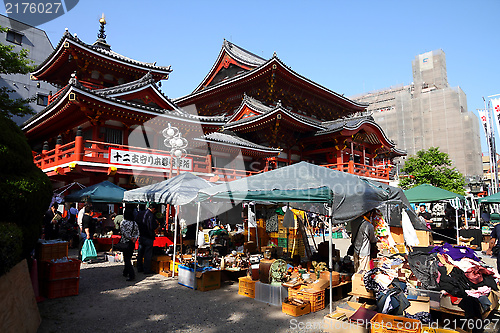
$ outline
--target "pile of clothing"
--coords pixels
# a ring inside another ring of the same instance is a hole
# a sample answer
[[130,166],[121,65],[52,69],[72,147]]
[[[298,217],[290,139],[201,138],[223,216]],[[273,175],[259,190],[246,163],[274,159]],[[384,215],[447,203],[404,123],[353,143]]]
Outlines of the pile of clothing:
[[[365,273],[364,280],[366,289],[375,291],[377,301],[377,310],[382,313],[412,317],[404,311],[410,305],[405,296],[407,286],[427,290],[440,291],[445,296],[451,296],[452,302],[465,311],[465,318],[481,318],[482,313],[490,308],[491,303],[488,297],[491,291],[498,291],[498,282],[500,278],[493,270],[478,258],[472,249],[462,246],[454,246],[446,243],[442,246],[437,246],[422,250],[414,251],[407,255],[398,254],[388,257],[378,258],[377,267]],[[416,317],[424,322],[429,322],[430,314],[417,313]]]
[[[402,266],[403,262],[401,258],[395,258],[397,259],[387,261],[380,267],[374,268],[364,274],[365,289],[374,291],[376,295],[377,311],[381,313],[393,315],[404,315],[412,318],[421,320],[423,324],[428,324],[430,321],[430,313],[426,312],[420,312],[410,316],[405,310],[410,306],[410,303],[406,296],[408,292],[406,281],[398,279],[398,271],[392,267]],[[394,262],[394,266],[390,265]]]
[[430,253],[438,258],[439,262],[437,265],[438,276],[436,281],[439,289],[452,297],[452,301],[459,307],[464,310],[466,318],[481,318],[482,313],[490,308],[491,303],[488,298],[491,291],[498,291],[498,287],[497,283],[500,278],[492,269],[479,259],[471,249],[463,246],[455,246],[455,248],[446,242],[443,246],[437,246],[432,249]]

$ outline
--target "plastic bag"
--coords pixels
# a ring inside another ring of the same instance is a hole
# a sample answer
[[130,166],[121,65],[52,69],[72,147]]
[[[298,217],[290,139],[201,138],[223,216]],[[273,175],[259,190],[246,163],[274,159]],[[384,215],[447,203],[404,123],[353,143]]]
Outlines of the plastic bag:
[[97,253],[94,245],[92,240],[90,239],[86,239],[83,245],[82,250],[82,261],[84,261],[87,259],[91,258],[95,258],[97,257]]
[[415,246],[419,245],[419,241],[416,232],[410,219],[406,211],[404,210],[403,209],[402,223],[403,233],[404,239],[407,245],[410,246]]

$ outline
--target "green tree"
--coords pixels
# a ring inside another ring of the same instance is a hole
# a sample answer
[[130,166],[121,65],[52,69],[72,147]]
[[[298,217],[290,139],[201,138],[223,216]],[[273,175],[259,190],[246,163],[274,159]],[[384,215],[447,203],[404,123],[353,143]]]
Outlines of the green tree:
[[[40,235],[43,215],[48,208],[52,195],[52,187],[49,178],[34,163],[31,149],[23,132],[10,118],[14,115],[22,116],[33,112],[27,104],[29,100],[13,100],[9,98],[8,89],[0,88],[0,199],[2,210],[0,217],[0,275],[6,272],[24,258],[28,257],[34,248]],[[22,51],[17,54],[12,51],[12,47],[0,44],[0,74],[27,74],[31,69],[26,51]],[[0,28],[4,33],[6,29]]]
[[[14,46],[0,43],[0,75],[15,74],[27,74],[33,71],[32,61],[28,57],[28,50],[23,49],[19,52],[14,52]],[[13,99],[10,98],[10,93],[15,92],[7,87],[0,87],[0,102],[1,110],[0,114],[5,117],[11,118],[14,116],[22,117],[26,115],[32,115],[36,112],[27,104],[34,100],[34,98],[22,99],[23,98]],[[0,26],[0,33],[6,33],[7,29]]]
[[429,184],[462,195],[465,193],[464,189],[465,181],[463,176],[459,171],[452,167],[451,161],[447,153],[440,152],[438,147],[432,147],[427,150],[422,150],[418,151],[416,156],[410,156],[406,161],[401,171],[400,187],[406,190],[422,184]]

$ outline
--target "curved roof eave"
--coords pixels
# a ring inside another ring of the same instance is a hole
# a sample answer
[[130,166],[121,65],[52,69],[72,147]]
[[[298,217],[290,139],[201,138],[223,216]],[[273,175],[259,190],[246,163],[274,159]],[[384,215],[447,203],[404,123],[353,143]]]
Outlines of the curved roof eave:
[[242,80],[259,72],[262,71],[272,63],[278,63],[281,67],[292,75],[326,93],[332,95],[337,98],[349,104],[356,109],[360,109],[357,111],[361,111],[367,108],[369,104],[359,103],[351,100],[325,87],[318,84],[311,80],[306,78],[292,70],[276,57],[273,57],[260,66],[239,75],[233,77],[209,87],[172,100],[176,103],[181,103],[185,100],[205,94],[224,87],[237,81]]
[[382,138],[392,147],[390,148],[395,147],[395,143],[390,139],[388,138],[383,130],[376,122],[366,119],[360,119],[359,122],[354,125],[349,125],[345,123],[343,125],[333,129],[321,131],[316,133],[315,136],[326,135],[332,133],[338,132],[344,130],[350,130],[354,131],[360,129],[361,127],[366,125],[375,127],[382,136]]
[[302,123],[306,124],[317,129],[323,130],[326,128],[319,123],[315,123],[306,118],[301,117],[280,106],[277,106],[272,110],[257,116],[242,119],[230,124],[223,125],[225,129],[229,129],[234,127],[238,127],[242,125],[247,125],[252,123],[257,122],[263,119],[271,117],[275,114],[280,112],[286,115],[296,121]]
[[[216,60],[212,66],[210,70],[200,83],[193,91],[192,94],[200,90],[206,82],[213,74],[220,62],[223,58],[224,54],[228,54],[231,58],[245,65],[250,67],[255,68],[262,64],[266,62],[267,60],[256,55],[224,39],[222,47]],[[233,52],[229,44],[229,43],[234,46],[241,50],[245,51],[246,53],[262,60],[263,61],[259,63],[255,62],[251,62],[238,55],[237,53]]]
[[[175,110],[171,111],[172,110],[157,109],[125,101],[115,98],[96,95],[91,91],[81,87],[77,87],[73,84],[69,84],[66,91],[63,93],[52,103],[32,118],[27,121],[23,127],[23,131],[32,126],[36,126],[35,122],[41,121],[45,117],[50,116],[51,112],[57,108],[57,106],[61,104],[63,100],[67,99],[69,93],[74,92],[95,99],[100,102],[108,104],[112,106],[128,109],[132,111],[139,112],[154,116],[164,117],[180,121],[210,125],[223,126],[225,123],[222,117],[216,116],[217,117],[198,116],[185,113],[180,113]],[[164,112],[167,111],[172,114]]]
[[172,72],[169,66],[158,66],[128,58],[113,51],[109,51],[109,55],[101,49],[92,47],[92,45],[86,44],[77,37],[72,36],[69,31],[65,31],[60,41],[54,50],[31,74],[35,76],[39,75],[45,71],[62,50],[66,40],[72,44],[98,56],[104,57],[116,62],[125,64],[132,67],[138,68],[145,71],[154,71],[155,73],[167,75]]

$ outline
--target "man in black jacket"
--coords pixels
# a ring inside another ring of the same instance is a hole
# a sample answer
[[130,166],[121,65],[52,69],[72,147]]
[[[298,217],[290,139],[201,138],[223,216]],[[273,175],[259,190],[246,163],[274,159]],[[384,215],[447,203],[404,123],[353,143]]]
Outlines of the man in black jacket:
[[136,217],[136,222],[139,228],[139,244],[137,262],[137,268],[138,272],[144,272],[144,274],[152,274],[151,268],[151,264],[154,240],[156,236],[156,232],[155,231],[158,227],[158,223],[155,217],[157,206],[155,203],[150,203],[148,209],[145,211],[140,211]]

